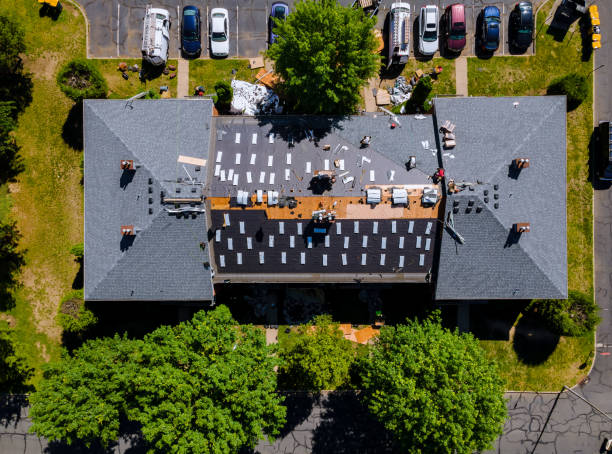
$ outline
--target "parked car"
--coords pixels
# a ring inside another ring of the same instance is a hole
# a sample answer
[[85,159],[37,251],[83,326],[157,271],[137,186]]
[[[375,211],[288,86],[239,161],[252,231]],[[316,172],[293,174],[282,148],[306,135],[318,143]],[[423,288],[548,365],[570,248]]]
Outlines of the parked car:
[[275,23],[274,19],[281,21],[285,20],[289,13],[289,9],[288,5],[282,2],[272,4],[271,11],[268,21],[269,37],[269,45],[273,44],[276,40],[277,36],[274,32],[275,27]]
[[438,50],[438,7],[434,5],[427,5],[421,8],[419,20],[419,52],[423,55],[434,55]]
[[461,52],[466,44],[466,33],[465,8],[463,4],[452,4],[446,8],[445,23],[446,46],[449,51],[454,52]]
[[229,26],[228,11],[223,8],[212,8],[210,15],[210,43],[211,55],[215,57],[227,57],[229,54],[229,39],[230,41]]
[[482,25],[480,39],[482,49],[486,51],[492,52],[498,49],[500,38],[500,30],[501,22],[499,9],[495,6],[488,6],[484,8],[482,18]]
[[196,56],[200,54],[201,50],[201,23],[200,12],[198,8],[194,6],[184,6],[183,11],[181,25],[181,48],[183,53],[188,56]]
[[163,9],[147,7],[143,21],[143,33],[141,49],[143,60],[154,66],[162,66],[166,64],[168,57],[169,42],[170,16],[168,11]]
[[522,1],[515,6],[510,15],[511,44],[515,47],[521,49],[526,49],[532,44],[534,23],[533,18],[533,10],[531,2],[527,1]]

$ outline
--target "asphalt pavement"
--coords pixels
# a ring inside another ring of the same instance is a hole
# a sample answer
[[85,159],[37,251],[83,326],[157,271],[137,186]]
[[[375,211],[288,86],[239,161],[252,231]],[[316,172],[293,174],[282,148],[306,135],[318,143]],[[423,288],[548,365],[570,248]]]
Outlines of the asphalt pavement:
[[[171,20],[170,59],[179,57],[180,37],[180,13],[185,5],[194,5],[200,9],[202,20],[202,35],[203,45],[208,46],[208,16],[212,8],[221,7],[228,10],[230,34],[230,57],[252,58],[258,56],[267,49],[268,16],[272,5],[276,0],[213,0],[209,2],[202,0],[162,0],[152,3],[147,0],[77,0],[85,9],[89,23],[90,35],[88,54],[90,58],[140,58],[141,51],[142,22],[147,4],[169,10]],[[485,6],[493,5],[498,7],[502,15],[501,34],[501,46],[493,55],[510,55],[508,43],[508,22],[510,13],[517,0],[464,0],[466,11],[467,43],[462,55],[467,56],[476,55],[476,41],[475,36],[478,16]],[[417,53],[419,9],[427,4],[436,4],[440,9],[440,17],[452,0],[417,0],[409,2],[411,6],[413,57]],[[383,29],[391,5],[393,0],[382,0],[378,15],[378,28]],[[351,5],[353,0],[339,0],[342,5]],[[207,58],[210,54],[207,49],[202,52],[202,57]],[[292,8],[295,0],[283,0]],[[532,53],[533,47],[526,51],[526,55]],[[539,0],[533,1],[534,5],[540,4]]]

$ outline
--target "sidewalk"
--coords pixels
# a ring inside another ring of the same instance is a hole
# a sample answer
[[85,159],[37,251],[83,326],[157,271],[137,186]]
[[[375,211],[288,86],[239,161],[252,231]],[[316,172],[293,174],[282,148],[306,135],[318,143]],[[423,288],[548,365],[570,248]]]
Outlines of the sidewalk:
[[176,98],[183,98],[189,96],[189,61],[185,59],[179,57],[178,62],[178,72],[177,91]]
[[456,59],[455,63],[456,81],[456,94],[459,96],[468,96],[468,80],[467,57],[463,56]]

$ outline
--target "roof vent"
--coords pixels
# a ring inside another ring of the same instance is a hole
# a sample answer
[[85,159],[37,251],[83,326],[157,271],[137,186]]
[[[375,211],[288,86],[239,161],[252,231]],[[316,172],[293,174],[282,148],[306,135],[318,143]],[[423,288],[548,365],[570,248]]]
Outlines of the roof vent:
[[408,204],[407,191],[406,189],[398,189],[394,188],[392,192],[393,202],[393,204]]
[[366,200],[368,204],[377,204],[381,202],[381,190],[377,188],[370,188],[372,189],[367,189],[366,194],[367,194],[367,198]]
[[136,229],[135,231],[134,225],[122,225],[121,228],[121,232],[122,236],[134,236],[136,233]]
[[530,165],[530,160],[527,158],[518,158],[513,161],[515,167],[518,169],[528,168]]
[[121,160],[120,163],[121,169],[124,170],[135,170],[134,161],[132,160]]
[[406,164],[407,171],[408,170],[412,170],[410,169],[416,168],[416,156],[410,156],[409,160]]
[[526,233],[530,232],[530,223],[518,223],[516,224],[515,225],[515,229],[516,233]]
[[422,200],[422,204],[425,205],[435,205],[438,201],[438,192],[437,188],[425,188],[423,191]]
[[246,206],[248,205],[249,193],[246,191],[238,190],[237,195],[237,202],[239,205]]

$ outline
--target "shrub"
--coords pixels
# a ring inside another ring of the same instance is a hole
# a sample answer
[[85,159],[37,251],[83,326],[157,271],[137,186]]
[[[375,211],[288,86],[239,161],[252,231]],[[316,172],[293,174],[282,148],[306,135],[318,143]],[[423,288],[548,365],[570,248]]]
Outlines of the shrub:
[[57,77],[57,81],[60,88],[69,98],[76,102],[91,98],[104,98],[108,90],[106,81],[93,62],[86,59],[79,58],[66,63],[59,72]]
[[567,95],[567,110],[570,111],[575,109],[588,97],[589,91],[588,81],[586,77],[575,73],[572,73],[565,76],[555,79],[549,86],[547,90],[548,95]]
[[82,335],[97,323],[97,318],[86,306],[83,299],[83,289],[70,292],[61,299],[58,316],[58,321],[64,332],[75,335]]
[[417,108],[422,112],[428,112],[431,108],[430,97],[433,87],[433,82],[430,76],[423,76],[418,82],[415,87],[413,91],[407,107],[411,108],[411,110],[416,110]]
[[540,319],[554,332],[559,335],[568,336],[580,336],[593,331],[600,321],[598,314],[598,307],[591,296],[582,293],[577,291],[569,291],[569,299],[555,299],[533,300],[529,307],[529,311]]
[[82,260],[84,256],[84,247],[83,243],[77,243],[70,248],[70,253],[74,256],[76,260]]
[[280,349],[279,353],[282,363],[279,369],[279,381],[284,389],[295,389],[315,391],[336,389],[350,385],[350,374],[355,358],[356,351],[351,342],[344,338],[337,323],[333,323],[331,317],[327,315],[314,318],[313,324],[301,325],[296,333],[289,335],[285,342],[280,343]]
[[219,111],[228,111],[230,107],[233,96],[233,90],[230,83],[222,80],[217,82],[214,86],[216,93],[217,99],[216,106]]

